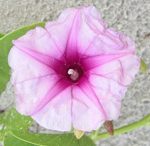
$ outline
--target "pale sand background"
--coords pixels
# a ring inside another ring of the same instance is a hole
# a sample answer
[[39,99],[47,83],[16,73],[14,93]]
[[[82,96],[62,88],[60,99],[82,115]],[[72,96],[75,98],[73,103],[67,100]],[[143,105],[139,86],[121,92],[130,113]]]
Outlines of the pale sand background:
[[[48,21],[54,19],[59,15],[61,11],[67,7],[82,5],[89,5],[94,4],[98,8],[101,13],[102,17],[107,21],[109,25],[123,32],[128,35],[134,40],[136,41],[137,47],[139,53],[150,66],[150,0],[88,0],[34,0],[0,0],[0,32],[6,33],[19,27],[30,24],[40,21]],[[139,119],[150,112],[150,72],[146,75],[139,74],[134,82],[131,86],[126,95],[124,99],[120,117],[118,121],[115,122],[116,127],[130,123]],[[117,137],[115,136],[106,140],[101,140],[98,145],[101,146],[150,146],[150,127],[145,127],[137,130]],[[0,96],[0,109],[4,108],[8,106],[13,102],[14,96],[12,90],[8,90]]]

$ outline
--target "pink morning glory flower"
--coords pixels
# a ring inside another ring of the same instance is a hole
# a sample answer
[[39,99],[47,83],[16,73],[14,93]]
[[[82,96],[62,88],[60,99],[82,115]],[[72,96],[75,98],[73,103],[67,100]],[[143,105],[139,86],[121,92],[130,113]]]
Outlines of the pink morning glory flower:
[[12,70],[12,76],[11,80],[14,85],[16,94],[16,109],[22,114],[30,116],[42,126],[48,129],[62,131],[70,131],[72,128],[84,131],[91,131],[97,129],[106,121],[116,120],[120,113],[121,101],[124,96],[128,86],[134,78],[139,69],[139,59],[135,53],[135,46],[132,40],[123,34],[107,27],[94,6],[86,7],[70,8],[62,12],[62,13],[56,21],[48,22],[44,28],[38,27],[28,32],[23,36],[13,42],[13,46],[9,54],[9,64]]

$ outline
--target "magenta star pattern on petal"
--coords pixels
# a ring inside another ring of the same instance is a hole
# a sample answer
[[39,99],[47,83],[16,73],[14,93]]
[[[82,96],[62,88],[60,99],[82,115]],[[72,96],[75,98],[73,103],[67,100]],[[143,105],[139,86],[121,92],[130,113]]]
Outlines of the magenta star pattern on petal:
[[116,120],[120,113],[121,101],[124,96],[128,86],[134,78],[139,69],[139,59],[136,55],[135,50],[135,46],[132,40],[123,34],[107,27],[94,6],[86,7],[70,8],[62,12],[57,21],[48,22],[44,28],[38,27],[28,32],[23,36],[13,42],[13,46],[9,54],[9,64],[12,70],[12,76],[11,80],[14,85],[16,94],[16,107],[19,112],[26,115],[29,115],[42,126],[48,129],[62,131],[69,131],[73,128],[85,131],[91,131],[97,129],[106,121]]

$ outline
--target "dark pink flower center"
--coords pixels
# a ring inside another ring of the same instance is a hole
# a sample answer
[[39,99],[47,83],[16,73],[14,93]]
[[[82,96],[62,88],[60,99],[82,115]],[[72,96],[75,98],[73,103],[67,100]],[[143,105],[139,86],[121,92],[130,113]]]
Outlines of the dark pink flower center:
[[70,53],[67,57],[65,56],[64,55],[57,60],[54,60],[52,66],[52,67],[60,79],[62,79],[64,85],[66,82],[66,84],[71,85],[75,83],[76,84],[80,84],[80,85],[85,81],[86,80],[84,79],[89,77],[88,68],[89,64],[90,65],[89,61],[87,64],[86,61],[83,60],[86,59],[81,57],[83,56],[79,53],[72,53],[72,54]]

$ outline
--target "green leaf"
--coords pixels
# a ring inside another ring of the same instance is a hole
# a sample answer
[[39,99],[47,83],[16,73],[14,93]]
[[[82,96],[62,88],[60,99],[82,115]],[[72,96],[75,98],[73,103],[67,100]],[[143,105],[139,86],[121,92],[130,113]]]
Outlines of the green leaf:
[[7,135],[6,136],[4,142],[4,146],[35,146],[35,145],[28,143],[18,139],[15,137],[9,134]]
[[4,36],[4,34],[0,33],[0,38]]
[[12,108],[13,109],[10,109],[6,111],[1,113],[0,116],[0,124],[2,127],[2,129],[0,131],[0,140],[1,142],[4,138],[6,134],[7,135],[10,131],[17,130],[27,131],[28,128],[31,124],[33,120],[29,117],[25,116],[22,116],[16,112],[16,110]]
[[45,25],[44,22],[42,22],[28,26],[26,26],[15,31],[9,33],[1,38],[0,39],[0,93],[5,89],[6,85],[10,78],[9,68],[7,58],[8,58],[8,54],[10,50],[10,49],[12,46],[12,40],[14,40],[25,34],[25,33],[31,29],[35,28],[37,26],[41,26],[43,27]]
[[5,112],[1,110],[0,113],[0,141],[3,141],[5,133],[4,124]]
[[33,121],[31,118],[32,117],[26,116],[24,116],[20,114],[13,108],[9,110],[5,113],[5,117],[4,121],[5,119],[5,124],[8,130],[11,131],[17,131],[15,130],[20,131],[25,131],[25,133],[28,129],[28,127],[30,127]]
[[[80,140],[77,140],[75,136],[73,136],[75,135],[70,133],[68,134],[37,134],[21,132],[17,131],[14,131],[8,135],[11,137],[15,137],[12,139],[15,139],[21,143],[21,140],[24,144],[24,142],[27,143],[37,146],[42,146],[40,145],[45,146],[95,146],[95,145],[92,140],[88,137],[87,136],[83,136]],[[6,142],[7,138],[7,136],[5,140]]]
[[3,121],[5,114],[3,111],[0,111],[0,124],[3,124]]
[[148,69],[148,67],[146,63],[145,63],[143,59],[141,59],[140,70],[142,71],[140,72],[147,73]]
[[[21,115],[18,113],[17,113],[15,109],[13,109],[9,111],[8,112],[5,117],[6,117],[7,121],[6,120],[7,130],[7,134],[6,134],[4,142],[6,146],[13,146],[14,143],[14,146],[27,146],[25,145],[34,146],[95,146],[95,145],[91,139],[87,136],[83,136],[81,139],[77,140],[73,133],[59,134],[37,134],[29,132],[28,128],[31,124],[32,123],[32,119],[29,117]],[[11,144],[12,140],[14,142]]]

